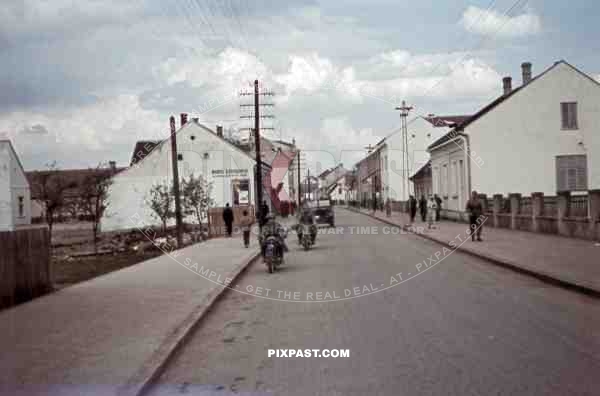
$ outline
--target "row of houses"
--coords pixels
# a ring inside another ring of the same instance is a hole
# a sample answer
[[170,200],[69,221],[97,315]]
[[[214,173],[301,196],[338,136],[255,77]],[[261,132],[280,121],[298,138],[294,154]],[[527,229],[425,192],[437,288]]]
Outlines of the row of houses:
[[503,78],[499,97],[471,115],[436,116],[418,117],[408,125],[409,141],[408,149],[410,184],[406,187],[402,156],[404,151],[400,132],[383,138],[367,156],[357,163],[352,174],[354,184],[347,186],[346,197],[353,200],[406,201],[409,195],[428,196],[436,194],[441,198],[443,210],[462,212],[472,190],[489,195],[516,193],[529,196],[533,191],[555,196],[559,191],[581,194],[600,189],[600,134],[597,129],[600,124],[600,84],[591,77],[562,59],[534,77],[531,63],[522,63],[521,85],[514,87],[512,77]]

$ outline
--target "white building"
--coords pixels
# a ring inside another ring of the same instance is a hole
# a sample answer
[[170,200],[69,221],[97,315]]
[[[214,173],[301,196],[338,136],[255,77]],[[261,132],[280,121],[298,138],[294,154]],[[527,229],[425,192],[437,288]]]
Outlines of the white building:
[[[255,205],[255,160],[252,154],[245,151],[223,138],[222,134],[216,133],[194,120],[186,123],[177,132],[178,173],[181,179],[193,174],[202,175],[213,184],[212,197],[217,207],[221,207],[228,203],[233,206]],[[149,191],[155,183],[166,182],[172,186],[171,139],[167,139],[157,145],[148,145],[149,152],[135,165],[115,175],[108,196],[109,205],[106,216],[102,219],[101,226],[103,231],[134,228],[139,225],[159,225],[160,221],[154,217],[146,202]],[[264,199],[268,201],[268,195],[264,195]],[[168,224],[174,224],[173,220]]]
[[327,170],[321,173],[318,178],[319,180],[319,199],[328,199],[336,201],[345,201],[347,193],[346,189],[345,178],[346,174],[350,171],[344,168],[342,164],[340,164],[335,167]]
[[444,209],[463,211],[471,189],[490,195],[516,193],[528,195],[534,192],[542,192],[546,195],[554,195],[559,191],[585,191],[600,188],[600,134],[597,129],[600,124],[600,84],[589,76],[564,61],[559,61],[533,79],[530,62],[522,64],[522,86],[513,89],[511,77],[503,79],[504,91],[502,95],[456,128],[429,146],[428,150],[431,154],[433,191],[442,197]]
[[31,224],[31,200],[30,187],[23,168],[10,140],[0,140],[0,231],[13,231],[17,226]]
[[409,195],[415,193],[412,184],[407,180],[429,160],[429,154],[427,150],[427,145],[449,132],[454,125],[466,120],[469,116],[436,116],[432,114],[426,117],[418,116],[407,122],[407,147],[405,155],[402,132],[397,131],[389,135],[376,144],[368,155],[357,164],[357,186],[359,199],[366,200],[375,198],[384,202],[388,199],[395,201],[406,201]]

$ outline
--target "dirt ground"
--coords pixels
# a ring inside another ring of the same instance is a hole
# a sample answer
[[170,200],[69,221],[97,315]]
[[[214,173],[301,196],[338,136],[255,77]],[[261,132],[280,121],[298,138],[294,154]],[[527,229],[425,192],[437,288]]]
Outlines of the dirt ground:
[[96,256],[78,257],[61,257],[53,256],[51,261],[54,284],[55,288],[60,289],[76,283],[82,282],[120,269],[128,267],[163,254],[158,250],[153,249],[140,253],[129,251],[113,254],[108,254]]
[[[136,231],[127,231],[118,234],[112,233],[105,234],[99,233],[98,251],[103,254],[94,255],[93,235],[91,229],[91,223],[87,222],[73,222],[55,224],[52,237],[52,257],[51,262],[54,288],[58,289],[137,264],[141,262],[162,255],[162,251],[152,245],[151,241],[140,232]],[[192,243],[188,239],[185,244]],[[133,249],[137,246],[137,250]]]

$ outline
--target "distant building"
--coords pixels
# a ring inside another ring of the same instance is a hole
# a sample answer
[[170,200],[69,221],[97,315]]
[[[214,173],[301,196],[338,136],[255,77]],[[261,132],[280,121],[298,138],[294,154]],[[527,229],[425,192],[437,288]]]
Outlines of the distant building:
[[0,231],[14,231],[18,226],[31,224],[31,204],[30,187],[23,168],[10,140],[0,140]]
[[[469,117],[463,115],[455,116],[442,116],[430,115],[426,117],[418,116],[408,121],[407,129],[408,135],[407,154],[404,154],[402,133],[397,131],[380,140],[371,150],[364,159],[357,163],[356,184],[358,200],[362,202],[375,199],[384,203],[388,198],[393,201],[406,201],[409,195],[413,193],[412,185],[406,178],[411,176],[429,160],[429,154],[426,150],[428,143],[436,140],[450,131],[454,124],[465,121]],[[407,173],[405,162],[409,163]]]
[[431,161],[429,161],[419,169],[410,179],[413,184],[414,197],[418,199],[423,196],[427,198],[433,195],[432,187],[431,168]]
[[341,191],[341,186],[344,185],[344,178],[348,171],[341,163],[336,166],[324,171],[318,176],[319,182],[319,199],[329,199],[339,201],[345,201],[345,191]]
[[600,124],[600,84],[591,77],[564,61],[558,61],[533,79],[531,63],[522,63],[522,85],[513,89],[511,77],[503,78],[503,94],[429,146],[428,150],[431,154],[432,180],[433,191],[443,199],[443,208],[452,211],[463,211],[471,189],[488,195],[497,194],[520,193],[527,196],[535,191],[554,196],[558,191],[585,192],[594,189],[600,189],[600,134],[597,129]]

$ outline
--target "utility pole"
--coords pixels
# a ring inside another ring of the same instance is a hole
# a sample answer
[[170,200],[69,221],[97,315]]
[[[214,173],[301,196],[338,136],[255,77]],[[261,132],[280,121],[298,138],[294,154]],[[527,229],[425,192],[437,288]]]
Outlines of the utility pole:
[[409,165],[408,142],[407,119],[409,112],[414,108],[411,106],[407,106],[405,101],[402,101],[402,107],[396,107],[395,109],[400,111],[401,123],[402,138],[403,146],[402,152],[403,174],[403,199],[408,199],[408,195],[410,195],[410,184],[409,180],[410,174]]
[[173,175],[173,188],[175,204],[176,233],[178,249],[183,247],[182,236],[182,218],[180,196],[178,168],[178,160],[176,136],[175,116],[170,116],[171,144],[172,169]]
[[308,195],[307,200],[311,201],[311,193],[310,176],[310,169],[307,168],[307,181],[308,189],[307,187]]
[[260,130],[259,99],[259,84],[258,80],[255,80],[254,85],[254,121],[255,119],[254,128],[255,148],[256,164],[257,170],[256,175],[257,197],[257,208],[256,213],[259,226],[259,230],[262,230],[262,200],[263,202],[262,193],[262,165],[260,145]]
[[[266,118],[275,118],[274,115],[267,114],[261,115],[260,110],[261,106],[265,108],[273,107],[274,103],[259,103],[259,96],[272,96],[273,92],[260,92],[259,87],[259,80],[254,80],[254,92],[240,92],[239,96],[254,96],[254,103],[240,104],[240,109],[251,108],[253,107],[255,113],[251,114],[240,115],[241,119],[250,119],[254,118],[254,126],[246,128],[239,128],[239,131],[250,131],[254,138],[254,143],[256,166],[256,176],[255,180],[256,188],[256,216],[259,223],[259,228],[261,228],[261,205],[263,200],[262,161],[261,157],[260,138],[261,130],[274,130],[274,127],[261,127],[260,120]],[[248,141],[251,141],[252,135]]]
[[298,178],[298,187],[297,198],[298,210],[300,210],[301,204],[301,172],[300,155],[300,151],[299,148],[297,152],[298,159],[297,170],[298,168],[297,174],[298,172],[297,180]]

